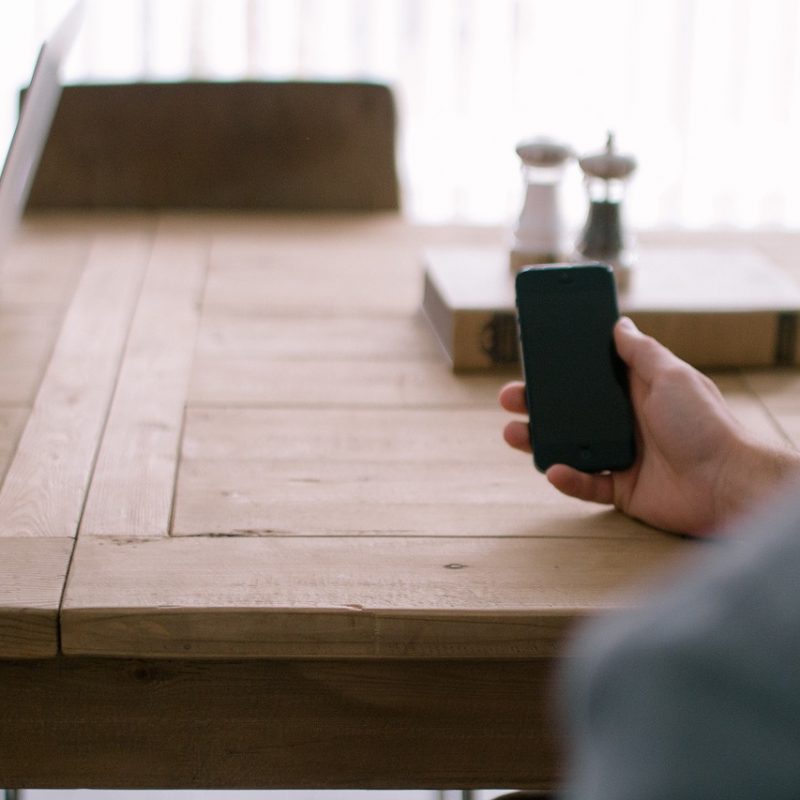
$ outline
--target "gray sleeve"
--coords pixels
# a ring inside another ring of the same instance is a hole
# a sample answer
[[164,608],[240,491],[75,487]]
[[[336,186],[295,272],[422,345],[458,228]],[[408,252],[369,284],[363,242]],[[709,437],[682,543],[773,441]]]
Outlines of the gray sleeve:
[[679,575],[671,571],[671,586],[658,590],[634,611],[620,613],[591,624],[577,639],[566,668],[567,727],[572,747],[565,796],[571,800],[713,800],[800,798],[800,492],[796,486],[785,497],[745,519],[713,543],[697,545],[703,549]]

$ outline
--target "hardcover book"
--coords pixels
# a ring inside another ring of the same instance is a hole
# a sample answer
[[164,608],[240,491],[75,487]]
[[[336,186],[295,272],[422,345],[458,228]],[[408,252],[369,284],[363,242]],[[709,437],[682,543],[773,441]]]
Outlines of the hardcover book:
[[[700,368],[749,367],[800,364],[797,329],[800,312],[800,287],[757,250],[736,248],[674,247],[642,250],[627,288],[619,296],[620,312],[629,315],[642,330],[656,338],[683,359]],[[422,309],[454,370],[476,370],[516,363],[518,359],[514,282],[506,251],[488,248],[441,248],[425,253],[425,276]]]

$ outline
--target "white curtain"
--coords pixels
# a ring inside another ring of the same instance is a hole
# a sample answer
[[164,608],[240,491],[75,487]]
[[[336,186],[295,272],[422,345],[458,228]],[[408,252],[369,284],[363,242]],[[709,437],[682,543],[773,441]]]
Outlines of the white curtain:
[[[509,222],[518,211],[520,182],[514,146],[521,139],[543,134],[561,139],[581,153],[601,148],[608,130],[614,130],[619,148],[640,161],[626,200],[628,221],[636,227],[797,227],[800,222],[800,197],[794,188],[800,165],[800,0],[261,0],[88,0],[84,29],[67,72],[70,80],[293,78],[366,79],[388,82],[395,90],[401,118],[399,157],[406,213],[419,221]],[[31,69],[36,43],[68,4],[65,0],[0,0],[0,134],[11,132],[16,91]],[[576,224],[583,212],[582,188],[577,166],[566,177],[567,212]]]

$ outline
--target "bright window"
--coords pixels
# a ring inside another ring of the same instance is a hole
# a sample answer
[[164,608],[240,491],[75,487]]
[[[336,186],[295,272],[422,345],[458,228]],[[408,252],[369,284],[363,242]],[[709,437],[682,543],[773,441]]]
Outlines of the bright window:
[[[67,75],[72,80],[291,78],[370,79],[388,82],[395,90],[401,119],[399,155],[406,213],[423,221],[508,222],[517,212],[520,186],[514,143],[542,133],[563,140],[582,152],[602,147],[607,130],[615,131],[619,148],[634,155],[640,163],[627,203],[628,218],[636,227],[797,226],[800,221],[800,201],[792,180],[800,171],[800,0],[345,0],[88,0],[85,24]],[[68,4],[65,0],[2,0],[0,103],[0,133],[6,142],[13,123],[17,90],[31,72],[37,42]],[[577,167],[566,182],[572,216],[580,216],[582,195]]]

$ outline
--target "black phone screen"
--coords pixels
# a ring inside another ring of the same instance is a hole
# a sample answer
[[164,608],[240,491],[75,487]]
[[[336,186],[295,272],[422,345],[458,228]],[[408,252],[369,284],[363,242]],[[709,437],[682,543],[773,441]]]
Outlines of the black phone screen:
[[628,390],[625,366],[617,354],[613,340],[613,327],[618,317],[613,271],[603,265],[530,268],[518,274],[516,284],[521,346],[535,465],[542,470],[555,463],[564,463],[589,472],[624,469],[632,463],[635,454],[633,417]]

